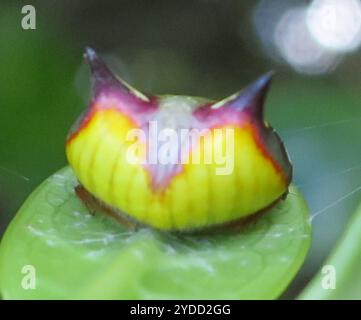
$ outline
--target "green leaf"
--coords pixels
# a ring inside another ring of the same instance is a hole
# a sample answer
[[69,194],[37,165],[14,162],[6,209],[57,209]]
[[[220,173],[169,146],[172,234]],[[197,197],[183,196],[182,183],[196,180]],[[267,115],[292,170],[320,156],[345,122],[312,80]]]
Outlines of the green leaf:
[[[49,178],[30,196],[9,226],[0,246],[0,289],[4,299],[70,299],[97,298],[120,299],[194,299],[199,298],[228,299],[270,299],[278,297],[285,289],[302,264],[310,244],[310,227],[307,207],[303,199],[293,186],[286,200],[236,233],[219,233],[211,235],[176,235],[143,228],[133,233],[101,214],[91,216],[72,191],[77,182],[70,168],[65,168]],[[32,265],[36,271],[36,289],[23,289],[21,283],[25,275],[21,271],[24,265]]]
[[318,299],[361,299],[361,252],[360,248],[361,244],[361,205],[350,221],[343,235],[334,249],[332,253],[323,266],[331,266],[335,272],[335,288],[330,287],[329,277],[334,275],[329,270],[329,268],[322,267],[321,269],[304,290],[299,297],[299,299],[309,300]]

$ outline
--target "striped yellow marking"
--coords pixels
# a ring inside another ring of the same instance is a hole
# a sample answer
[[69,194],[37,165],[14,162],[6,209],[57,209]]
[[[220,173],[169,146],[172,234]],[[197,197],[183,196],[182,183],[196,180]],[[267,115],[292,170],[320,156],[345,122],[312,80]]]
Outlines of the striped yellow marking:
[[[250,126],[228,128],[234,130],[234,151],[225,154],[224,149],[226,134],[221,138],[211,133],[199,141],[191,151],[190,158],[195,159],[199,158],[205,160],[210,155],[212,160],[218,151],[234,160],[234,169],[231,175],[217,175],[217,170],[221,165],[214,162],[207,164],[185,164],[180,173],[173,177],[164,191],[153,190],[150,183],[150,173],[140,164],[129,163],[126,157],[127,151],[133,142],[126,139],[129,130],[135,128],[135,124],[116,110],[109,109],[96,112],[88,123],[75,138],[70,140],[66,149],[68,160],[78,178],[87,190],[109,205],[126,213],[143,223],[162,229],[190,229],[222,223],[243,217],[255,212],[269,205],[284,193],[287,187],[282,177],[269,159],[265,158],[254,140],[253,131]],[[141,153],[137,155],[141,158],[145,155]]]

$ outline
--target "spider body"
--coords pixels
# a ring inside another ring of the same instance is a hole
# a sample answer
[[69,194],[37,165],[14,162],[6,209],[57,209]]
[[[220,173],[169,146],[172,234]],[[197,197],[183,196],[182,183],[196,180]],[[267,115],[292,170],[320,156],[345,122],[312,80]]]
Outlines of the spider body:
[[69,163],[84,189],[114,211],[147,225],[164,230],[194,230],[224,224],[247,217],[271,205],[286,194],[292,177],[292,168],[283,144],[276,132],[263,119],[263,105],[272,75],[266,74],[241,92],[219,102],[184,96],[151,96],[140,93],[118,78],[111,72],[93,50],[87,49],[86,58],[91,68],[93,80],[93,96],[88,109],[72,128],[66,141],[66,152]]

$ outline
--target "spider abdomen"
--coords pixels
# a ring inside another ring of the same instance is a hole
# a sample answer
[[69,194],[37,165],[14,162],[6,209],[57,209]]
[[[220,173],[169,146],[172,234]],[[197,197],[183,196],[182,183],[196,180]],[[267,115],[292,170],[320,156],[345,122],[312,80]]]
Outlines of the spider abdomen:
[[[287,192],[291,177],[291,167],[282,143],[269,126],[265,125],[259,114],[246,107],[240,108],[240,103],[248,104],[257,102],[244,97],[240,100],[227,99],[222,103],[216,104],[193,98],[176,96],[145,98],[114,78],[96,56],[87,54],[94,72],[102,80],[95,89],[95,94],[88,111],[67,139],[66,151],[69,162],[80,182],[86,190],[111,208],[127,215],[141,223],[165,230],[180,230],[199,229],[229,222],[246,217],[267,207],[283,196]],[[176,140],[161,139],[162,130],[175,133]],[[160,132],[155,136],[151,130],[154,124]],[[260,99],[259,94],[251,87],[254,99]],[[187,130],[192,133],[187,137]],[[239,105],[233,106],[235,100]],[[264,91],[265,85],[259,89]]]

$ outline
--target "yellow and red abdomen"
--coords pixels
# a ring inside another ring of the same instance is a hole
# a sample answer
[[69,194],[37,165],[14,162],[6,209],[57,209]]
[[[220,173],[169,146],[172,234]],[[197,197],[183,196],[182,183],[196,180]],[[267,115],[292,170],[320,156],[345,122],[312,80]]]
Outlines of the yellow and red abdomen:
[[[288,184],[281,170],[258,141],[257,130],[249,123],[239,126],[228,125],[217,129],[224,131],[222,135],[215,135],[213,130],[191,149],[189,163],[182,165],[180,171],[172,177],[163,189],[154,188],[151,182],[151,173],[145,165],[129,161],[127,152],[134,142],[127,139],[130,130],[136,128],[136,124],[126,116],[117,110],[111,109],[103,109],[95,112],[84,127],[68,139],[66,151],[69,162],[80,182],[90,193],[108,205],[123,212],[141,222],[157,228],[170,230],[193,229],[224,223],[250,215],[270,205],[287,191]],[[221,150],[231,166],[229,174],[220,174],[221,165],[215,161]],[[227,136],[226,129],[232,129],[234,145],[224,154]],[[196,163],[191,159],[214,159],[210,163],[203,161]],[[141,150],[136,156],[142,159],[147,156]]]

